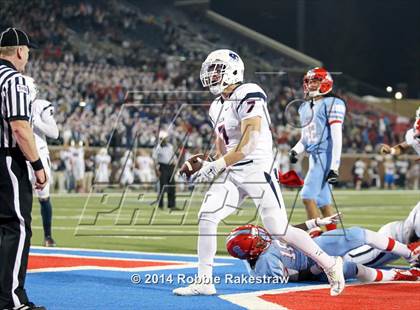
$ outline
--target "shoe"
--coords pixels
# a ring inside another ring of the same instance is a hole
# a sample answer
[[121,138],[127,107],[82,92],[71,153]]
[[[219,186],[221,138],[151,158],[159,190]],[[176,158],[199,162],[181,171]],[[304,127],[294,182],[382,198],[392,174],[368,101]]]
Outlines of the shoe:
[[43,306],[37,306],[31,302],[27,302],[29,303],[23,304],[22,305],[9,309],[12,310],[48,310]]
[[343,261],[341,257],[337,256],[336,258],[335,256],[335,263],[331,268],[327,269],[324,270],[330,284],[330,295],[333,296],[337,296],[341,294],[345,287],[345,281],[343,271]]
[[179,208],[174,207],[172,208],[168,208],[169,211],[183,211],[183,210]]
[[50,237],[46,237],[44,240],[44,246],[47,247],[55,247],[56,245],[56,244],[53,238],[49,236]]
[[411,255],[409,259],[409,262],[411,267],[420,267],[420,241],[416,242],[414,242],[407,245],[407,246],[411,251]]
[[205,295],[207,296],[216,294],[216,290],[214,284],[200,284],[194,283],[186,287],[177,288],[173,290],[173,294],[181,296],[188,296]]
[[395,273],[393,280],[394,281],[417,281],[420,275],[420,271],[416,269],[412,270],[408,270],[394,269]]

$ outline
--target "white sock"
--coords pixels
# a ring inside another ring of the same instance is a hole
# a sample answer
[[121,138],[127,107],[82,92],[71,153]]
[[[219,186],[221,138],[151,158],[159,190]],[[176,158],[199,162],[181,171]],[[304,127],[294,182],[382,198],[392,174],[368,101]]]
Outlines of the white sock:
[[286,242],[297,249],[301,250],[303,253],[311,258],[319,265],[324,269],[328,269],[332,267],[335,263],[335,259],[324,252],[313,240],[306,232],[298,228],[292,226],[288,226],[286,234],[281,238]]
[[198,266],[198,277],[203,278],[212,279],[212,272],[213,268],[214,258],[216,254],[217,246],[217,227],[218,225],[212,222],[201,219],[199,225],[198,250],[199,263]]
[[378,269],[367,267],[363,265],[359,264],[357,264],[357,277],[360,281],[367,282],[373,282],[390,281],[394,279],[395,273],[394,271],[390,270]]
[[411,257],[411,251],[406,245],[399,242],[393,239],[379,233],[368,230],[365,230],[366,243],[371,246],[382,251],[386,251],[403,257],[407,259]]

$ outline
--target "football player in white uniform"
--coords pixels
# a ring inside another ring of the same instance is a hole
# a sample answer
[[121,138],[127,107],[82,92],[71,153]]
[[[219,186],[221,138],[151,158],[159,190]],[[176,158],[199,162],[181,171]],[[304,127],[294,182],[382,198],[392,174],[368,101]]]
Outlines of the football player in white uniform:
[[[378,232],[404,244],[408,244],[420,241],[420,200],[412,210],[406,219],[402,221],[396,221],[386,224],[380,228]],[[393,254],[377,250],[369,246],[362,246],[348,253],[345,257],[346,260],[372,267],[375,267],[383,265],[393,261],[399,259],[399,256]]]
[[234,52],[224,49],[211,52],[202,65],[200,78],[204,87],[208,87],[211,93],[218,96],[212,103],[208,113],[216,134],[217,160],[210,162],[204,161],[201,169],[193,176],[196,183],[212,183],[202,203],[199,215],[198,258],[199,258],[198,273],[195,283],[187,287],[176,288],[173,292],[178,295],[211,295],[217,293],[212,280],[214,258],[217,247],[217,228],[219,222],[238,210],[244,198],[249,197],[254,201],[266,229],[276,238],[284,241],[302,251],[317,262],[325,271],[331,286],[330,294],[335,296],[341,293],[345,285],[342,258],[328,256],[310,237],[305,231],[288,225],[287,213],[273,167],[272,136],[265,92],[255,83],[243,83],[244,65],[240,57]]
[[[416,117],[415,122],[413,128],[409,129],[406,133],[405,137],[405,141],[395,146],[391,147],[388,145],[384,144],[381,146],[380,153],[383,154],[399,155],[407,151],[407,149],[411,146],[416,152],[420,157],[420,106],[416,112]],[[420,158],[416,159],[420,161]]]
[[124,154],[120,161],[121,167],[119,175],[120,175],[120,184],[122,187],[133,184],[134,180],[133,167],[134,164],[133,157],[130,150],[126,150]]
[[95,164],[96,168],[95,183],[109,183],[110,168],[109,165],[111,161],[111,157],[110,156],[107,152],[107,148],[101,148],[97,155],[95,157]]
[[135,172],[141,183],[148,183],[152,182],[153,175],[152,171],[154,164],[154,162],[151,156],[144,150],[140,150],[135,162],[136,166]]
[[[49,181],[45,187],[41,190],[34,189],[39,200],[44,232],[44,245],[48,247],[53,247],[56,245],[51,233],[52,219],[52,208],[50,200],[50,184],[53,184],[51,169],[51,164],[46,137],[57,139],[59,135],[59,131],[54,116],[54,108],[51,102],[41,99],[36,99],[37,91],[36,85],[31,77],[27,77],[28,85],[33,103],[32,106],[32,122],[34,135],[37,148],[46,173]],[[35,177],[32,170],[28,162],[28,169],[32,184],[35,185]]]

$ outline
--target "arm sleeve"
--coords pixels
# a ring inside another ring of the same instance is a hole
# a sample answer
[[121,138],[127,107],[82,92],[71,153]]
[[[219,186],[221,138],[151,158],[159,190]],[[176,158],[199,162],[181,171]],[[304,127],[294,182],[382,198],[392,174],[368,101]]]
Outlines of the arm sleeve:
[[332,157],[330,169],[333,170],[338,170],[340,165],[341,154],[342,150],[342,123],[340,122],[335,122],[330,125],[331,130],[332,144]]
[[405,135],[405,142],[409,145],[413,145],[414,143],[414,134],[413,129],[411,129],[407,131]]
[[25,120],[29,121],[31,113],[31,102],[29,90],[29,87],[27,86],[25,78],[20,75],[18,75],[10,79],[10,80],[5,87],[5,102],[6,118],[11,121],[14,120]]
[[57,139],[59,135],[59,132],[58,127],[55,120],[53,116],[53,108],[51,107],[41,113],[41,117],[37,117],[33,119],[34,123],[33,122],[34,127],[40,131],[45,135],[50,138]]
[[237,104],[236,110],[240,119],[242,120],[258,116],[262,117],[266,117],[265,109],[264,107],[266,103],[266,95],[261,92],[252,92],[254,93],[249,93]]
[[346,107],[344,102],[341,99],[333,97],[331,102],[327,106],[327,113],[328,123],[331,125],[337,123],[343,123],[344,121],[346,111]]

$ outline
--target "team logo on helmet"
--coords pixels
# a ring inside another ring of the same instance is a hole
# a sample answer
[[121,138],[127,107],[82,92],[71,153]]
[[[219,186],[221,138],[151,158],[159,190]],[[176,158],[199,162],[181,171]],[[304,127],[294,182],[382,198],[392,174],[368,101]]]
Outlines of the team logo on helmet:
[[239,60],[239,56],[236,54],[232,52],[230,52],[229,55],[232,59],[237,60],[235,61]]

